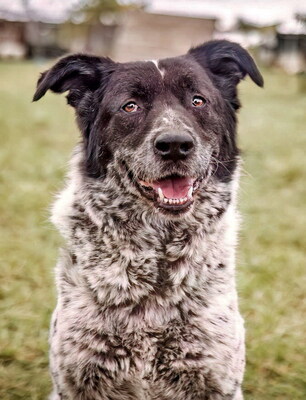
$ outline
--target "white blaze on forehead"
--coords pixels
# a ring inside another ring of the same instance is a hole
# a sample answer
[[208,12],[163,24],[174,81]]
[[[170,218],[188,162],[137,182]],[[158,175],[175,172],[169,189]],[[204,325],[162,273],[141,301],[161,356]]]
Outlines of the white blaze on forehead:
[[164,76],[164,70],[161,70],[158,65],[159,60],[158,62],[158,60],[150,60],[147,62],[152,62],[154,64],[161,75],[163,78]]

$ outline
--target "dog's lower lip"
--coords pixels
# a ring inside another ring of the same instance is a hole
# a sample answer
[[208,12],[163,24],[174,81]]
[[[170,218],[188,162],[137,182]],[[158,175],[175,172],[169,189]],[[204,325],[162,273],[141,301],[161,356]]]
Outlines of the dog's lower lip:
[[193,202],[194,200],[192,199],[187,201],[182,204],[166,204],[158,202],[156,202],[156,207],[169,211],[173,211],[176,212],[180,211],[187,210]]

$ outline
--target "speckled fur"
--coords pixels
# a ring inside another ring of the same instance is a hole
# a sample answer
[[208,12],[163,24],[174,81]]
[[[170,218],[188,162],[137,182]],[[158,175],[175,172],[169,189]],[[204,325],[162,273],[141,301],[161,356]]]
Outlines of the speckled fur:
[[67,187],[54,205],[52,220],[67,241],[67,249],[62,252],[57,268],[58,303],[53,318],[51,338],[51,357],[52,373],[57,394],[52,399],[167,400],[241,399],[240,390],[244,366],[244,335],[243,322],[239,314],[235,287],[234,256],[237,217],[235,209],[236,180],[227,184],[217,182],[212,178],[205,183],[191,212],[179,219],[167,219],[153,208],[141,207],[142,200],[135,191],[134,201],[124,194],[122,185],[118,186],[116,174],[101,184],[92,179],[83,177],[79,170],[81,152],[77,150]]
[[[52,221],[65,239],[66,245],[62,251],[56,270],[58,301],[53,317],[50,337],[51,369],[54,387],[50,400],[242,400],[241,384],[243,377],[245,358],[243,321],[239,313],[235,283],[235,252],[237,223],[236,198],[239,176],[239,158],[236,143],[236,110],[240,107],[235,85],[248,73],[256,84],[262,86],[262,78],[250,56],[238,45],[223,41],[211,42],[192,50],[185,56],[153,62],[115,64],[111,60],[82,55],[70,56],[61,60],[40,78],[34,100],[38,100],[50,89],[58,93],[69,90],[68,101],[75,108],[83,139],[73,155],[66,186],[53,206]],[[145,195],[137,183],[142,180],[154,183],[168,174],[201,178],[200,185],[189,208],[179,214],[162,209],[155,200]],[[187,132],[195,144],[192,153],[184,160],[163,160],[153,146],[157,136],[166,132]],[[128,116],[121,105],[134,95],[138,91],[139,112]],[[204,93],[208,106],[195,110],[190,104],[196,90]]]

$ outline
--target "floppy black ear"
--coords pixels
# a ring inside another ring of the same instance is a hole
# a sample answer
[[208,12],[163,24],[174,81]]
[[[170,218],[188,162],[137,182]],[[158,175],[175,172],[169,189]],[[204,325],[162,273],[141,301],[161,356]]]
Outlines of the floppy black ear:
[[105,82],[105,78],[109,73],[113,71],[115,63],[110,59],[101,57],[97,57],[81,54],[76,54],[65,57],[61,59],[50,69],[41,74],[37,84],[37,88],[32,101],[36,101],[43,97],[49,89],[57,93],[61,93],[69,91],[67,98],[69,104],[76,107],[86,91],[94,91]]
[[237,96],[237,91],[236,86],[247,74],[258,86],[263,87],[264,81],[253,59],[247,51],[238,44],[223,40],[217,40],[215,41],[211,41],[197,47],[190,49],[189,52],[196,60],[201,65],[208,71],[213,81],[226,99],[229,100],[234,108],[238,109],[240,105]]

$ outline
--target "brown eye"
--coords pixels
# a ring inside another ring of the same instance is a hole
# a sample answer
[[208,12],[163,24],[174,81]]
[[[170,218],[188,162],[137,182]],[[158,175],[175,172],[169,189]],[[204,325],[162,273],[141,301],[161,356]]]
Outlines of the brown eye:
[[130,113],[136,112],[137,111],[139,107],[138,106],[135,102],[130,102],[126,104],[121,108],[125,111],[125,112]]
[[205,105],[206,104],[206,100],[203,97],[199,96],[194,96],[192,101],[192,105],[195,107],[201,107]]

